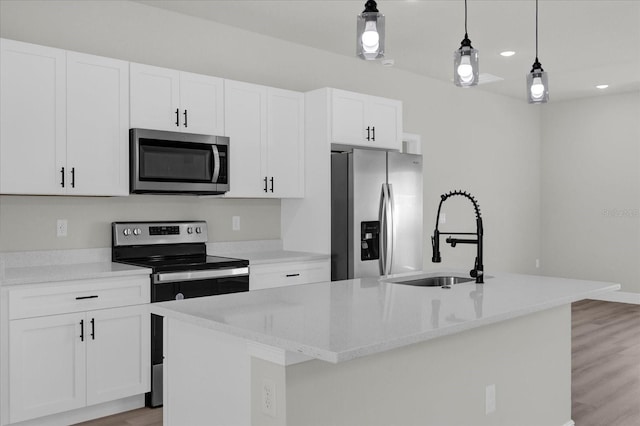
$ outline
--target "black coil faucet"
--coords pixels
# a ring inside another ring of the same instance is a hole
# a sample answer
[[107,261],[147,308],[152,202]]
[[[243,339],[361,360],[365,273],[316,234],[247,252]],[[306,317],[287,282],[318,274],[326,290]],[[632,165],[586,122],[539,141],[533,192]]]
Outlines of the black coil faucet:
[[[453,248],[458,244],[477,244],[477,255],[475,261],[474,268],[470,272],[471,277],[475,278],[477,284],[483,284],[484,269],[483,264],[483,224],[479,206],[475,198],[470,194],[464,191],[455,190],[441,196],[441,200],[438,208],[434,233],[432,237],[432,245],[433,251],[432,262],[437,263],[441,263],[440,246],[440,232],[438,228],[442,204],[449,198],[455,196],[461,196],[465,197],[471,201],[475,211],[477,228],[475,233],[461,232],[447,232],[441,234],[449,235],[446,240]],[[466,239],[452,238],[451,235],[475,235],[477,239]]]

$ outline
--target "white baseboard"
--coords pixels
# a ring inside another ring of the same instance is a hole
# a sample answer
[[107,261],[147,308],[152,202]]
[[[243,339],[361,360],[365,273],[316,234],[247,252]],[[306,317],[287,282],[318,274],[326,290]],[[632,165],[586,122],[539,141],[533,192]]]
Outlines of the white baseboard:
[[591,297],[590,299],[595,300],[608,301],[612,302],[625,303],[636,304],[640,305],[640,293],[624,292],[618,291],[614,291]]
[[18,426],[65,426],[99,418],[143,407],[145,403],[144,394],[142,394],[118,400],[70,411],[43,417],[12,424]]
[[575,426],[575,422],[572,420],[569,421],[562,426]]

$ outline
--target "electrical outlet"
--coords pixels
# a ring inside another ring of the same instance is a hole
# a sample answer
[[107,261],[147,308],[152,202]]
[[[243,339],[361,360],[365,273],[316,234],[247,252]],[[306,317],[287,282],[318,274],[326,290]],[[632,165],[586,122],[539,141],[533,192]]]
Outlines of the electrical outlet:
[[232,219],[232,229],[233,231],[237,231],[240,230],[240,217],[238,216],[233,216]]
[[492,413],[496,411],[496,388],[495,384],[491,384],[486,386],[485,401],[485,412],[487,415]]
[[67,235],[68,223],[66,219],[59,219],[57,220],[56,231],[57,237],[66,237]]
[[270,416],[275,417],[277,416],[276,407],[277,402],[276,395],[276,387],[275,382],[269,379],[263,379],[262,388],[262,412]]
[[536,268],[540,268],[540,261],[541,260],[537,259],[535,261],[535,266]]

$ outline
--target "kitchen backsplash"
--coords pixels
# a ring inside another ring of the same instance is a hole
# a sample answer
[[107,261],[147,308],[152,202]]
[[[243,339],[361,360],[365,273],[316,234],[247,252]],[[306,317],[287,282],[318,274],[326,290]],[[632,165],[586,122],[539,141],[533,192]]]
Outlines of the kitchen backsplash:
[[[280,200],[203,198],[188,196],[132,195],[128,197],[72,197],[50,196],[0,196],[0,252],[100,248],[111,247],[111,221],[156,220],[206,220],[209,228],[209,241],[214,242],[280,239]],[[66,219],[68,223],[67,237],[56,237],[56,224],[58,219]],[[232,231],[232,216],[240,216],[240,230]]]

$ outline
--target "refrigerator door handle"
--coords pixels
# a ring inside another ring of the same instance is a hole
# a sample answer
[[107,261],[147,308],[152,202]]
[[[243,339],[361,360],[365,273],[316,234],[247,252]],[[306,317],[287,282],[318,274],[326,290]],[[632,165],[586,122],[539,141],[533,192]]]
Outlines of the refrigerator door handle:
[[387,227],[388,237],[386,238],[386,242],[387,246],[385,254],[388,256],[388,260],[386,261],[387,275],[391,273],[392,269],[394,252],[395,235],[394,206],[394,201],[393,188],[392,184],[387,184],[387,200],[388,214]]
[[386,189],[386,185],[384,182],[382,185],[380,200],[380,209],[379,213],[380,223],[380,254],[379,258],[380,272],[381,275],[386,275],[387,242],[386,241],[387,214],[388,208],[387,209],[388,202]]

